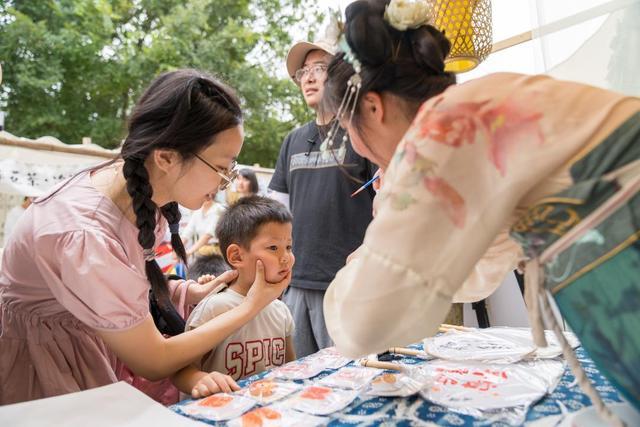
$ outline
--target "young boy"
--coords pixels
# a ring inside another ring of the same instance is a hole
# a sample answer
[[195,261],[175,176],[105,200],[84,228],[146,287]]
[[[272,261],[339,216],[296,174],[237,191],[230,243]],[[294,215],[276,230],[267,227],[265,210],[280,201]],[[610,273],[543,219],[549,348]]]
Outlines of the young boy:
[[[282,280],[289,274],[294,263],[292,248],[292,218],[287,208],[275,200],[258,196],[253,196],[239,199],[220,218],[216,230],[222,254],[226,262],[239,273],[237,279],[228,286],[216,289],[199,303],[188,318],[186,330],[196,328],[211,319],[241,304],[256,279],[256,261],[261,260],[264,266],[264,275],[267,282],[276,283]],[[275,300],[261,311],[255,318],[227,338],[219,345],[191,366],[179,371],[173,378],[174,384],[183,392],[199,397],[227,388],[224,383],[233,389],[237,386],[225,374],[235,380],[261,372],[274,366],[279,366],[296,358],[291,337],[294,327],[292,315],[286,305],[279,300]]]

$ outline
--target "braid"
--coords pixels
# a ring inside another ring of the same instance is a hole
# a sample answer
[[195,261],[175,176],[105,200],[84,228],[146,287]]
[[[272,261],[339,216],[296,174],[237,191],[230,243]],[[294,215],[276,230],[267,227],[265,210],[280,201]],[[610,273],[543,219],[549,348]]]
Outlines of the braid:
[[149,176],[143,162],[139,160],[130,158],[125,160],[123,168],[123,174],[126,180],[126,187],[128,192],[132,199],[133,209],[136,216],[136,225],[139,230],[138,241],[143,249],[152,249],[155,243],[155,231],[157,206],[152,200],[153,190],[149,182]]
[[[149,177],[143,160],[131,157],[125,159],[123,169],[127,190],[132,199],[134,212],[136,216],[136,225],[139,231],[138,240],[144,251],[153,250],[155,245],[155,234],[157,207],[152,198],[153,190],[149,182]],[[145,270],[147,278],[151,285],[150,297],[151,311],[160,315],[154,315],[154,321],[161,332],[171,335],[177,335],[184,331],[184,322],[171,303],[166,280],[159,266],[154,259],[145,260]]]
[[171,232],[171,243],[173,249],[186,266],[187,264],[187,260],[186,251],[179,233],[179,226],[181,215],[177,202],[171,202],[161,207],[161,213],[167,220],[169,224]]

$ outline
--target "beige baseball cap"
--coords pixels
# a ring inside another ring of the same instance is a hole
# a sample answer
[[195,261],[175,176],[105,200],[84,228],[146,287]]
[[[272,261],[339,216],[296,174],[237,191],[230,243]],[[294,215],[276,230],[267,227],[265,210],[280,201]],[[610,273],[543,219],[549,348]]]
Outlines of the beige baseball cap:
[[286,58],[286,66],[288,74],[295,82],[294,76],[297,70],[301,68],[308,53],[314,50],[321,50],[332,56],[337,52],[337,46],[325,40],[319,40],[313,42],[301,41],[294,44],[289,51]]

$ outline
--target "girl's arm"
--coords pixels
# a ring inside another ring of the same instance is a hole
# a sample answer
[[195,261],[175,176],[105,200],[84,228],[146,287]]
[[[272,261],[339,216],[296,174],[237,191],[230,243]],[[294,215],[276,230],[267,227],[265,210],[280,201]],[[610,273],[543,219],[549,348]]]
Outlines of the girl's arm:
[[194,388],[200,379],[201,379],[208,374],[202,371],[196,366],[194,364],[190,364],[176,372],[171,378],[172,383],[183,393],[191,395]]
[[210,275],[205,275],[200,277],[197,282],[193,280],[169,280],[169,289],[171,296],[171,300],[178,311],[184,318],[188,317],[186,308],[197,304],[212,291],[223,283],[231,283],[237,276],[237,270],[229,270],[217,277]]
[[278,297],[286,288],[290,281],[290,275],[277,284],[267,283],[264,277],[264,267],[261,261],[257,261],[256,279],[245,299],[240,305],[212,319],[195,329],[167,339],[156,328],[150,315],[144,321],[130,329],[114,331],[110,330],[95,330],[112,351],[136,374],[151,380],[166,378],[221,343],[228,336],[251,320],[267,305]]

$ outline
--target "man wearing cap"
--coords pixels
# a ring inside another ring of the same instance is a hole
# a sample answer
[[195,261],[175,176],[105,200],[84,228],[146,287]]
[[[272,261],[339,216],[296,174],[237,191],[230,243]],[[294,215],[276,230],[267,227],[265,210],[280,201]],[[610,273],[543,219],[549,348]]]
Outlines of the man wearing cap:
[[282,144],[274,175],[269,185],[270,195],[289,206],[293,215],[293,251],[296,258],[292,281],[283,298],[292,312],[295,321],[294,342],[298,358],[332,345],[326,329],[323,311],[323,300],[325,291],[337,272],[345,263],[346,257],[361,244],[367,227],[372,218],[372,202],[374,193],[371,187],[350,199],[350,194],[372,177],[376,169],[375,165],[355,153],[349,141],[341,142],[344,132],[341,128],[332,147],[322,143],[333,117],[320,113],[319,106],[323,93],[327,69],[336,47],[325,41],[296,43],[290,50],[286,59],[287,72],[300,88],[306,104],[317,113],[315,119],[294,130],[287,136]]

